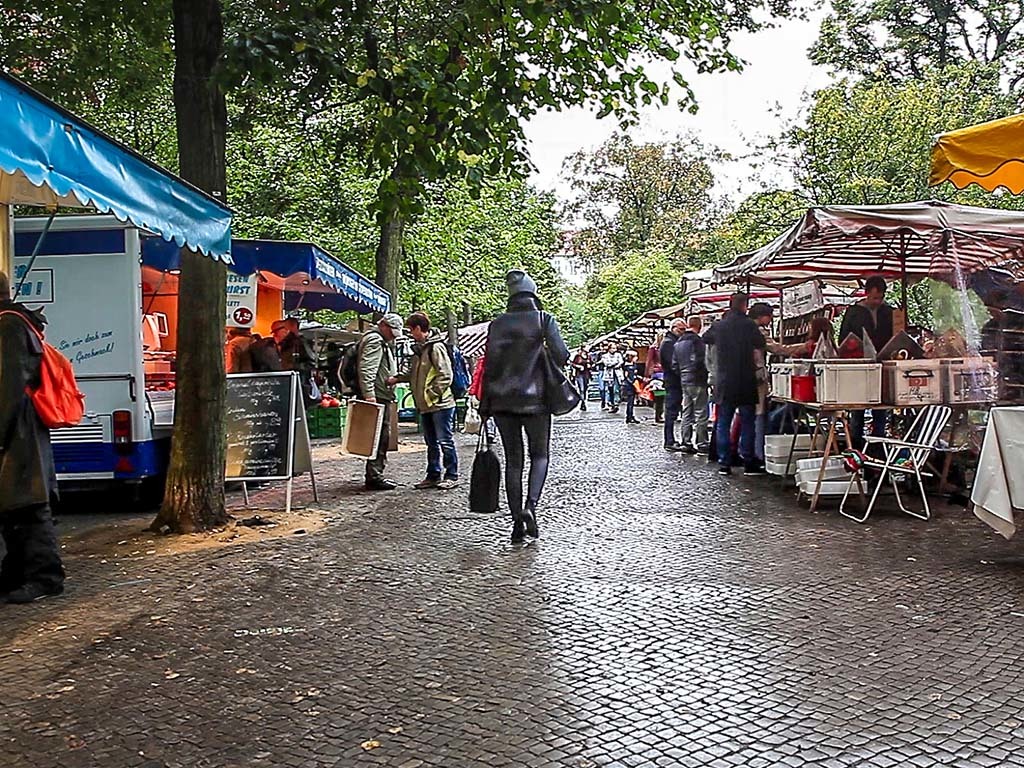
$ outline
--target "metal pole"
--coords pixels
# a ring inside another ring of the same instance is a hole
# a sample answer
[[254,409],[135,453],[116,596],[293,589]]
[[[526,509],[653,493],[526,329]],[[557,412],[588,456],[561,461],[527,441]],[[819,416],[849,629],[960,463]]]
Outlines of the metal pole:
[[[49,231],[57,213],[55,209],[51,214],[39,235],[35,245],[28,264],[14,292],[14,297],[21,296],[21,290],[33,266],[46,236]],[[13,265],[13,250],[12,248],[11,259]]]
[[[5,203],[0,205],[0,271],[4,272],[13,282],[13,206]],[[12,296],[0,297],[0,300],[8,300]]]

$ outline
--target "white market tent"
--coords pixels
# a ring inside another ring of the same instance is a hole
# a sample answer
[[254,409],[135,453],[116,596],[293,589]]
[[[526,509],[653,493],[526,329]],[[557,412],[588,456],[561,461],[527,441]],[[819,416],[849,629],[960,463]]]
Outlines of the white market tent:
[[877,274],[905,282],[930,276],[938,277],[996,267],[1018,275],[1024,265],[1024,212],[971,207],[936,201],[927,201],[883,206],[830,206],[810,209],[796,224],[764,247],[736,258],[731,264],[715,269],[716,281],[734,283],[747,279],[764,285],[787,286],[815,278],[830,281],[849,281]]

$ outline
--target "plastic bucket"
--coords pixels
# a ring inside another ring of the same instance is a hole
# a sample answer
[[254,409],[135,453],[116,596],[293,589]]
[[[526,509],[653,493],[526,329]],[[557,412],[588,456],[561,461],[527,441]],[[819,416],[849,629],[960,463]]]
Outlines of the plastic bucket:
[[814,402],[816,394],[816,376],[812,375],[795,375],[791,377],[791,395],[792,399],[802,402]]

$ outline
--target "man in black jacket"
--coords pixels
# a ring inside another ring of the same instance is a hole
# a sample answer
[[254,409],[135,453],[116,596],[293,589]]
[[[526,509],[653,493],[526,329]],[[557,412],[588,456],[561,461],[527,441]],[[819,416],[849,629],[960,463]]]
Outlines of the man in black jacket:
[[675,344],[682,335],[686,325],[684,320],[677,318],[672,321],[669,330],[666,334],[659,351],[659,356],[663,366],[663,382],[665,391],[664,402],[664,449],[671,451],[680,451],[684,448],[675,440],[675,424],[680,414],[682,399],[682,386],[677,369],[674,364]]
[[[697,316],[691,316],[688,321],[687,326],[674,348],[674,365],[680,378],[682,394],[682,440],[683,450],[688,453],[708,451],[708,371],[706,365],[706,345],[700,334],[702,327],[702,319]],[[695,436],[697,445],[692,444]]]
[[[843,343],[848,335],[853,332],[862,341],[866,335],[875,347],[876,355],[893,338],[893,308],[884,301],[887,287],[885,279],[877,275],[869,278],[865,283],[865,298],[859,302],[848,307],[844,314],[839,335],[839,344]],[[863,446],[863,438],[865,418],[865,410],[850,412],[850,425],[852,445],[860,450]],[[887,411],[883,409],[872,409],[872,420],[871,433],[876,436],[884,436],[887,418]]]
[[747,316],[748,298],[745,293],[736,293],[731,298],[730,311],[703,336],[706,343],[715,346],[716,358],[716,375],[714,398],[717,405],[716,436],[720,474],[731,475],[731,453],[730,434],[733,417],[738,410],[741,419],[740,456],[745,465],[745,474],[762,474],[765,470],[756,459],[754,451],[756,407],[759,395],[754,354],[755,349],[764,349],[766,342],[756,323]]
[[56,496],[56,479],[49,433],[39,418],[26,389],[39,387],[42,347],[37,332],[42,333],[43,321],[39,314],[11,301],[10,283],[6,274],[0,271],[0,314],[0,342],[0,526],[5,550],[0,569],[0,594],[7,603],[27,603],[63,592],[64,575],[50,505],[51,496]]

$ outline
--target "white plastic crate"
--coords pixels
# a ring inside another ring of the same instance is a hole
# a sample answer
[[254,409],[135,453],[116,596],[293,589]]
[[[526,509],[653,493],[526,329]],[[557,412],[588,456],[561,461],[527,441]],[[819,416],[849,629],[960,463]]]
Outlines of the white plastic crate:
[[791,380],[795,363],[773,363],[769,367],[771,393],[778,396],[791,397]]
[[[793,444],[793,435],[789,434],[779,434],[765,436],[765,448],[766,454],[770,452],[775,454],[784,451],[784,455],[788,455],[789,450]],[[797,451],[806,451],[810,449],[811,445],[811,434],[807,433],[801,433],[796,436],[796,442],[795,447]]]
[[982,358],[957,358],[941,360],[943,401],[951,404],[992,402],[998,399],[999,385],[999,373],[992,356]]
[[912,360],[887,361],[883,362],[884,400],[886,404],[897,406],[913,406],[942,403],[942,386],[941,365],[938,359]]
[[[849,484],[849,477],[844,479],[830,480],[823,481],[819,491],[819,495],[824,496],[841,496],[845,494]],[[815,480],[800,483],[801,490],[804,494],[809,496],[814,494],[816,477]],[[851,493],[857,493],[856,485]]]
[[881,378],[882,364],[861,360],[849,361],[829,360],[815,363],[818,375],[817,386],[817,400],[822,403],[835,404],[856,404],[873,405],[881,402]]
[[[819,457],[802,460],[797,464],[797,482],[801,484],[807,482],[812,484],[817,481],[823,459]],[[850,474],[846,469],[842,458],[836,457],[830,457],[826,462],[823,482],[837,480],[848,480]]]
[[796,462],[794,461],[789,464],[788,472],[786,471],[787,467],[787,462],[785,456],[779,461],[771,461],[766,454],[765,469],[769,474],[780,476],[787,475],[792,476],[796,468]]

